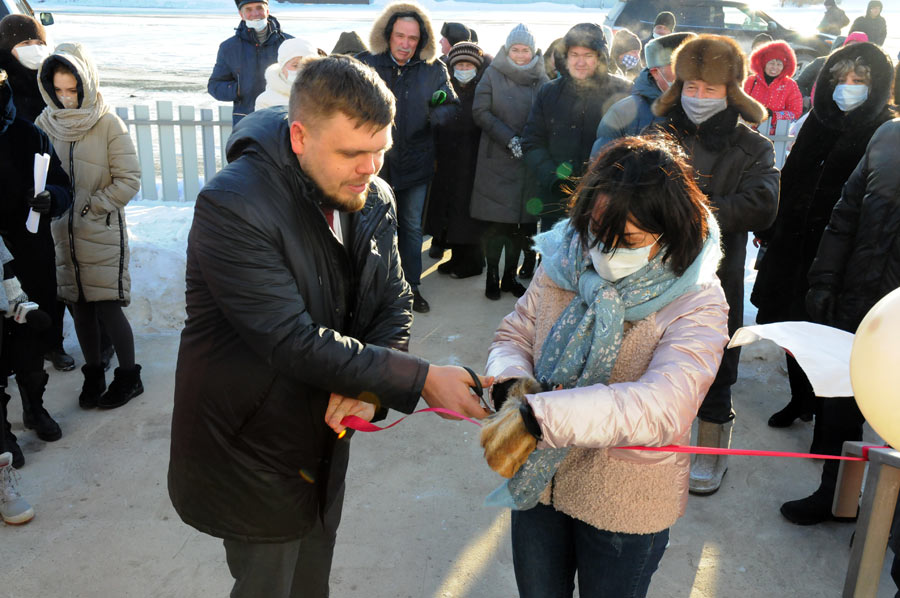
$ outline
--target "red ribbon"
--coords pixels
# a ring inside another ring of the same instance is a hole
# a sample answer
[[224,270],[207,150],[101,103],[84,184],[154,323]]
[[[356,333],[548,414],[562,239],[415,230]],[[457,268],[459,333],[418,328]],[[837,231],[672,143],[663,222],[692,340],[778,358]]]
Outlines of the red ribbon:
[[[668,445],[659,447],[636,446],[622,447],[614,447],[620,450],[633,450],[698,454],[757,456],[789,458],[807,458],[827,460],[862,461],[868,461],[868,451],[872,448],[891,448],[887,446],[868,446],[863,448],[863,456],[859,457],[776,451],[769,451],[745,449],[731,449],[708,447],[676,445]],[[410,416],[405,416],[386,426],[380,427],[354,415],[348,415],[342,419],[341,424],[348,428],[361,432],[377,432],[389,429],[403,421]],[[462,415],[452,410],[443,408],[425,408],[414,412],[409,415],[430,412],[441,413],[465,420],[481,427],[478,421]]]

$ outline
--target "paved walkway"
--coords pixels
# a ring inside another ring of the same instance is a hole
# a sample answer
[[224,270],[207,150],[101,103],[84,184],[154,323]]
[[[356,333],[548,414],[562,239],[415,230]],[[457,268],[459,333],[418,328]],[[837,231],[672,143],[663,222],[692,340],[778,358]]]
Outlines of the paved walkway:
[[[24,528],[0,527],[0,597],[33,598],[147,598],[227,596],[231,584],[221,543],[181,523],[168,503],[166,481],[177,335],[138,336],[138,358],[144,369],[145,394],[123,408],[109,412],[85,412],[76,407],[81,373],[52,373],[47,402],[63,428],[64,439],[48,445],[22,429],[18,396],[10,403],[11,418],[29,462],[22,471],[21,489],[37,510],[37,518]],[[356,435],[349,473],[347,499],[334,562],[332,594],[335,598],[511,598],[516,596],[509,544],[509,513],[483,507],[482,498],[500,482],[482,461],[477,428],[466,422],[449,422],[430,415],[418,415],[385,433]],[[650,587],[651,598],[840,597],[853,525],[832,523],[809,527],[791,526],[777,512],[782,501],[805,496],[817,486],[819,465],[809,461],[735,457],[720,492],[710,497],[690,499],[686,516],[673,527],[670,546]],[[466,364],[481,370],[495,325],[514,305],[510,295],[495,303],[483,298],[483,277],[458,281],[431,272],[424,280],[421,290],[432,306],[431,314],[415,316],[412,351],[436,362]],[[766,426],[766,419],[786,401],[787,385],[778,349],[761,344],[745,350],[734,400],[738,414],[734,435],[735,447],[805,451],[812,436],[811,423],[777,431]],[[884,570],[879,598],[893,597],[894,586]],[[66,345],[82,364],[74,337]]]

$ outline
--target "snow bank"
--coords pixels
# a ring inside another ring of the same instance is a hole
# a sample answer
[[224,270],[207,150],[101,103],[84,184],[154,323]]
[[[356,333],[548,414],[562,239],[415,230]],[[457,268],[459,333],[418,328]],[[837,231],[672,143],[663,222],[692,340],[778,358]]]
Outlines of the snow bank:
[[193,216],[193,203],[137,201],[129,204],[125,209],[131,251],[130,272],[132,280],[132,301],[126,312],[135,333],[178,332],[183,326],[185,315],[185,271],[187,240]]

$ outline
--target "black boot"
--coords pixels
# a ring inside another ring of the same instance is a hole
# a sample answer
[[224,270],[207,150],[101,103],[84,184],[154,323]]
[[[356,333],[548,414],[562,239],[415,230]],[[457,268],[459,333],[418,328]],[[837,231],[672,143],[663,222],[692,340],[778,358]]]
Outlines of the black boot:
[[144,390],[140,376],[141,366],[136,364],[133,368],[129,369],[118,367],[114,370],[114,379],[110,384],[107,391],[101,396],[97,402],[97,406],[104,409],[110,409],[119,407],[124,405],[133,398],[138,396],[144,392]]
[[12,433],[10,424],[8,420],[6,407],[11,397],[5,392],[7,388],[3,387],[0,390],[0,403],[2,407],[3,427],[2,432],[3,436],[2,443],[2,451],[9,451],[13,457],[12,467],[16,469],[21,468],[25,462],[24,456],[21,449],[18,444],[16,436]]
[[518,276],[523,279],[528,279],[532,277],[535,269],[537,253],[533,250],[525,250],[524,253],[523,263],[519,271]]
[[515,276],[514,271],[505,270],[503,278],[500,285],[500,289],[505,292],[509,292],[518,298],[525,294],[526,288],[520,283],[518,281]]
[[39,438],[47,442],[58,441],[62,435],[61,429],[43,406],[43,396],[49,376],[45,371],[16,375],[16,379],[22,400],[23,410],[23,424],[26,429],[34,429]]
[[98,401],[103,393],[106,389],[105,374],[105,369],[102,365],[98,366],[85,365],[82,368],[84,379],[82,390],[79,396],[79,406],[83,409],[91,409],[97,407]]
[[486,277],[486,286],[485,295],[488,299],[495,300],[500,300],[501,294],[499,276],[499,267],[497,266],[488,265]]
[[784,408],[770,417],[768,421],[768,426],[776,428],[785,428],[791,426],[797,418],[802,421],[807,422],[812,420],[813,414],[811,411],[803,413],[800,404],[792,399]]
[[832,508],[839,466],[837,461],[829,460],[823,466],[823,471],[820,486],[813,494],[806,498],[787,502],[782,505],[780,511],[787,520],[798,525],[814,525],[826,521],[850,522],[855,521],[857,517],[836,517],[832,515]]

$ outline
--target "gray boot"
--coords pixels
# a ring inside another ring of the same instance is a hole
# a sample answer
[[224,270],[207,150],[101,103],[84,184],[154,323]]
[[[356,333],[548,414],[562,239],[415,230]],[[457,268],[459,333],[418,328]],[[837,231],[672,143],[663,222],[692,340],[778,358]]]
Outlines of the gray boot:
[[[719,488],[727,468],[727,455],[712,455],[698,454],[693,456],[690,474],[689,487],[690,493],[697,495],[707,495],[715,493]],[[723,424],[719,424],[698,420],[697,446],[717,448],[730,448],[733,424],[733,420]]]

